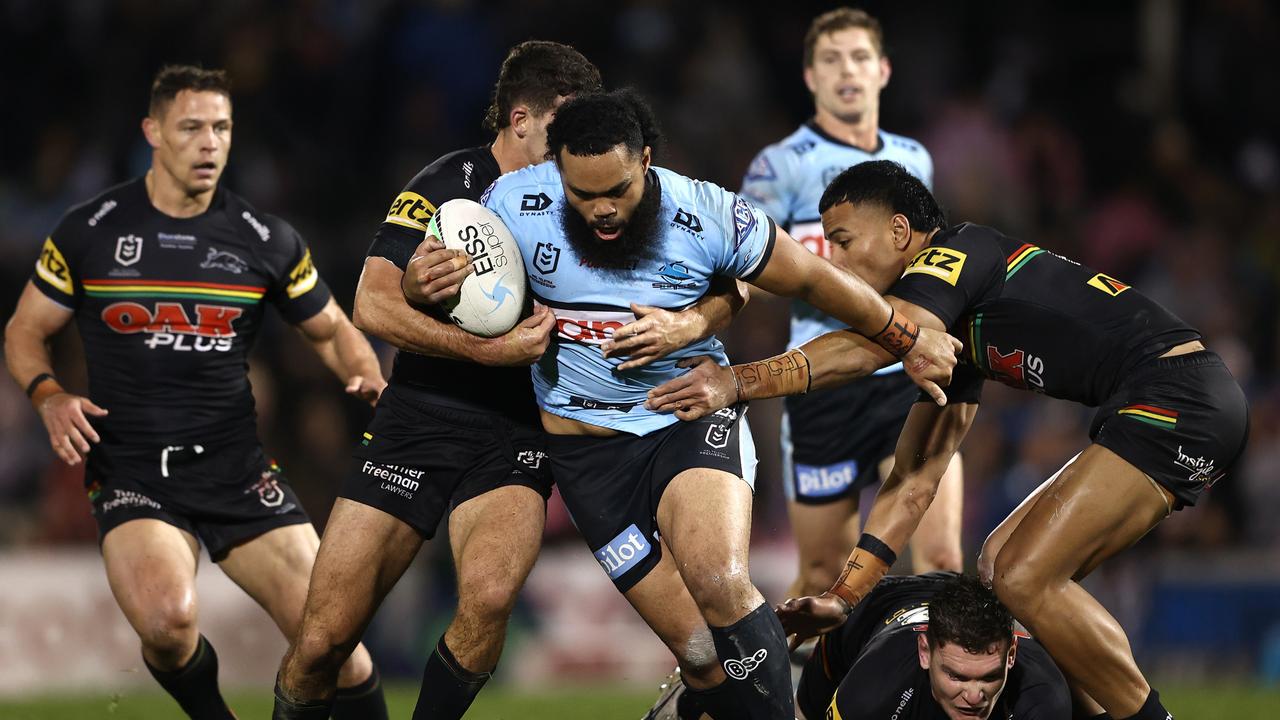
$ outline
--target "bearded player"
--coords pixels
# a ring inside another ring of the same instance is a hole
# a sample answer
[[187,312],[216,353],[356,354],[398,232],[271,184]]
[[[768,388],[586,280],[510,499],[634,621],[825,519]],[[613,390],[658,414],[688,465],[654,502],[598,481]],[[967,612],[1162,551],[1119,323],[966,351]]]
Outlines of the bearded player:
[[[269,613],[287,639],[298,630],[319,538],[279,467],[263,453],[256,436],[254,403],[246,373],[248,354],[269,303],[304,335],[349,392],[373,404],[384,386],[375,353],[332,298],[299,234],[283,220],[261,213],[218,182],[227,161],[232,133],[230,86],[225,72],[177,65],[162,69],[155,78],[143,132],[152,149],[152,164],[145,176],[118,186],[68,212],[49,237],[6,330],[6,363],[44,421],[57,456],[71,465],[86,460],[86,483],[111,590],[141,641],[145,666],[191,718],[234,718],[219,693],[214,647],[198,632],[195,578],[201,544],[215,563]],[[386,718],[381,688],[367,651],[360,646],[341,667],[335,718]],[[52,374],[49,339],[74,319],[83,340],[90,379],[89,398],[67,392]]]

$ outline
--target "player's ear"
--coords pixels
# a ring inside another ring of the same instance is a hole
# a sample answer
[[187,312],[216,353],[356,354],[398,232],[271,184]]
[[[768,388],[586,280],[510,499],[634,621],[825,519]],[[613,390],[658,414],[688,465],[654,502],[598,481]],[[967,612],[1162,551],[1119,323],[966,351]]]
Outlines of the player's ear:
[[148,143],[153,149],[159,147],[161,143],[160,130],[160,121],[148,115],[144,117],[141,123],[141,127],[144,135]]
[[889,82],[892,71],[891,63],[887,57],[882,55],[880,59],[880,68],[881,72],[880,89],[885,88]]
[[924,633],[918,633],[917,639],[919,662],[921,668],[927,670],[930,668],[930,651],[927,639]]
[[513,129],[518,138],[524,139],[530,131],[530,126],[531,114],[527,106],[517,104],[511,110],[509,116],[509,124]]
[[642,151],[642,168],[645,173],[649,170],[651,163],[651,147],[646,145]]
[[894,246],[896,250],[905,251],[910,244],[912,235],[910,221],[902,213],[895,213],[891,219],[891,223]]
[[1007,665],[1007,669],[1012,669],[1016,661],[1018,645],[1017,637],[1015,636],[1011,644],[1008,655]]
[[807,66],[803,72],[803,76],[806,86],[811,94],[816,93],[816,83],[812,66]]

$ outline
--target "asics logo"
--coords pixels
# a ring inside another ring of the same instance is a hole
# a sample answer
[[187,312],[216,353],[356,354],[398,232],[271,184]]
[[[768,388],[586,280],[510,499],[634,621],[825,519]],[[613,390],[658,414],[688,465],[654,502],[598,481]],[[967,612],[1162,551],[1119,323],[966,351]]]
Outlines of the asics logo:
[[762,648],[752,655],[742,659],[732,659],[725,660],[723,664],[726,674],[730,677],[736,680],[742,680],[748,677],[750,673],[762,665],[768,654],[766,649]]

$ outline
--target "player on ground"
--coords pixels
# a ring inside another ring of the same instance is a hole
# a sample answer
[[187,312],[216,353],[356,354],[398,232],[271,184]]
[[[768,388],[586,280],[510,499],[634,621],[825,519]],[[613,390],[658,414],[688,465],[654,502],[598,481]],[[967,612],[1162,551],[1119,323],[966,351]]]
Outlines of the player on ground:
[[[815,17],[804,40],[804,80],[814,99],[815,116],[785,139],[760,151],[745,176],[742,194],[776,220],[799,243],[821,257],[832,260],[831,246],[823,234],[817,204],[830,179],[847,167],[867,160],[888,159],[901,163],[927,186],[931,184],[933,165],[928,151],[916,141],[879,130],[879,96],[890,77],[890,63],[884,52],[880,22],[860,9],[840,8]],[[859,531],[859,498],[862,488],[888,476],[895,442],[918,391],[897,363],[874,373],[872,377],[824,392],[786,398],[782,429],[784,485],[791,522],[799,550],[800,569],[787,597],[820,593],[834,582]],[[961,541],[962,479],[959,454],[941,481],[937,497],[911,540],[914,572],[962,568]],[[795,348],[824,333],[845,328],[840,321],[798,300],[793,303],[789,347]]]
[[881,720],[897,715],[900,720],[959,720],[966,718],[1005,720],[1070,720],[1072,711],[1070,694],[1065,679],[1039,642],[1021,633],[1015,636],[1010,612],[976,578],[948,572],[935,572],[922,575],[886,577],[837,629],[821,636],[803,671],[797,693],[797,706],[808,719]]
[[[677,359],[708,352],[724,360],[722,345],[711,337],[640,368],[623,368],[625,349],[605,357],[604,344],[616,351],[630,338],[615,341],[613,332],[633,320],[632,303],[674,309],[687,306],[707,292],[712,276],[739,277],[772,292],[799,297],[828,310],[906,358],[922,383],[941,395],[928,378],[946,381],[959,343],[940,332],[922,334],[893,314],[885,301],[854,277],[805,251],[763,213],[731,192],[650,165],[658,134],[651,110],[635,92],[624,91],[576,97],[563,105],[548,128],[549,154],[555,161],[505,175],[486,193],[485,203],[501,216],[519,243],[535,298],[557,314],[555,343],[534,367],[533,383],[548,436],[548,458],[569,512],[606,573],[677,657],[692,690],[684,697],[715,718],[793,718],[793,700],[782,627],[749,578],[747,559],[755,455],[740,405],[688,425],[644,409],[645,392],[675,375]],[[778,369],[807,361],[795,350]]]
[[[110,586],[124,614],[139,636],[146,668],[192,718],[234,718],[219,693],[215,650],[198,631],[195,582],[199,545],[204,544],[212,560],[268,612],[287,638],[295,637],[319,538],[278,466],[264,455],[257,439],[253,397],[246,374],[247,358],[268,302],[301,331],[351,393],[373,404],[385,385],[374,352],[332,298],[299,234],[283,220],[264,214],[217,184],[229,154],[232,128],[230,86],[224,71],[173,65],[157,73],[142,130],[154,153],[146,176],[118,186],[68,212],[44,244],[35,272],[6,328],[6,363],[45,423],[57,456],[72,465],[86,458],[86,483]],[[386,718],[382,691],[368,653],[361,646],[341,668],[335,718]],[[74,318],[83,340],[90,378],[90,398],[67,393],[52,375],[48,340]]]
[[[1124,282],[988,228],[965,223],[950,229],[929,191],[898,164],[875,161],[842,172],[823,195],[821,210],[826,235],[874,287],[889,290],[894,307],[926,328],[947,328],[965,339],[965,362],[956,372],[945,409],[920,401],[913,406],[896,450],[896,465],[873,506],[866,528],[837,583],[824,595],[788,601],[778,611],[799,639],[835,627],[885,573],[927,509],[939,477],[972,422],[984,376],[1020,388],[1100,407],[1090,429],[1092,444],[1037,490],[987,539],[980,562],[1000,598],[1050,652],[1087,710],[1100,717],[1164,720],[1170,717],[1137,667],[1121,626],[1078,582],[1110,556],[1129,546],[1175,509],[1194,504],[1201,493],[1229,472],[1247,439],[1247,406],[1243,393],[1219,358],[1203,348],[1198,332]],[[690,408],[677,414],[690,419],[740,401],[824,387],[864,375],[892,359],[851,332],[827,334],[803,346],[812,364],[787,372],[787,379],[765,389],[749,365],[728,372],[703,359],[691,374],[654,392],[650,404],[659,409]]]
[[[371,247],[356,297],[355,322],[399,348],[392,377],[356,455],[356,464],[327,525],[300,637],[283,661],[277,697],[276,717],[322,717],[339,667],[379,605],[445,515],[460,589],[458,611],[427,662],[415,718],[461,718],[498,663],[509,615],[540,548],[550,481],[528,366],[544,352],[556,319],[543,307],[506,335],[489,340],[468,334],[450,323],[435,303],[454,294],[474,266],[463,253],[449,250],[424,233],[437,205],[454,198],[476,199],[499,175],[541,161],[546,153],[546,126],[565,97],[600,88],[599,71],[574,48],[551,42],[531,41],[515,46],[503,64],[485,126],[497,134],[493,144],[447,154],[423,169],[396,198]],[[636,334],[652,357],[706,335],[726,324],[742,300],[731,284],[685,313],[652,312]]]

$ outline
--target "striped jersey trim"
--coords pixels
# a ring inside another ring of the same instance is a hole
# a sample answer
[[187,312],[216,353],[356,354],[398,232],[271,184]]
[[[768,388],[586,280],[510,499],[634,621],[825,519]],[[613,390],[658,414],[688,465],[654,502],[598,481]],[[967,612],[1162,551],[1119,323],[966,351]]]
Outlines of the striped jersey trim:
[[1141,404],[1124,407],[1118,410],[1117,414],[1130,416],[1136,420],[1167,429],[1173,429],[1176,425],[1179,414],[1175,411]]
[[1007,271],[1006,280],[1010,278],[1023,267],[1033,258],[1045,252],[1043,249],[1028,243],[1023,245],[1012,253],[1007,259]]
[[93,297],[134,297],[188,299],[217,299],[238,303],[257,303],[265,294],[265,287],[181,281],[95,280],[84,280],[83,285],[86,295]]

